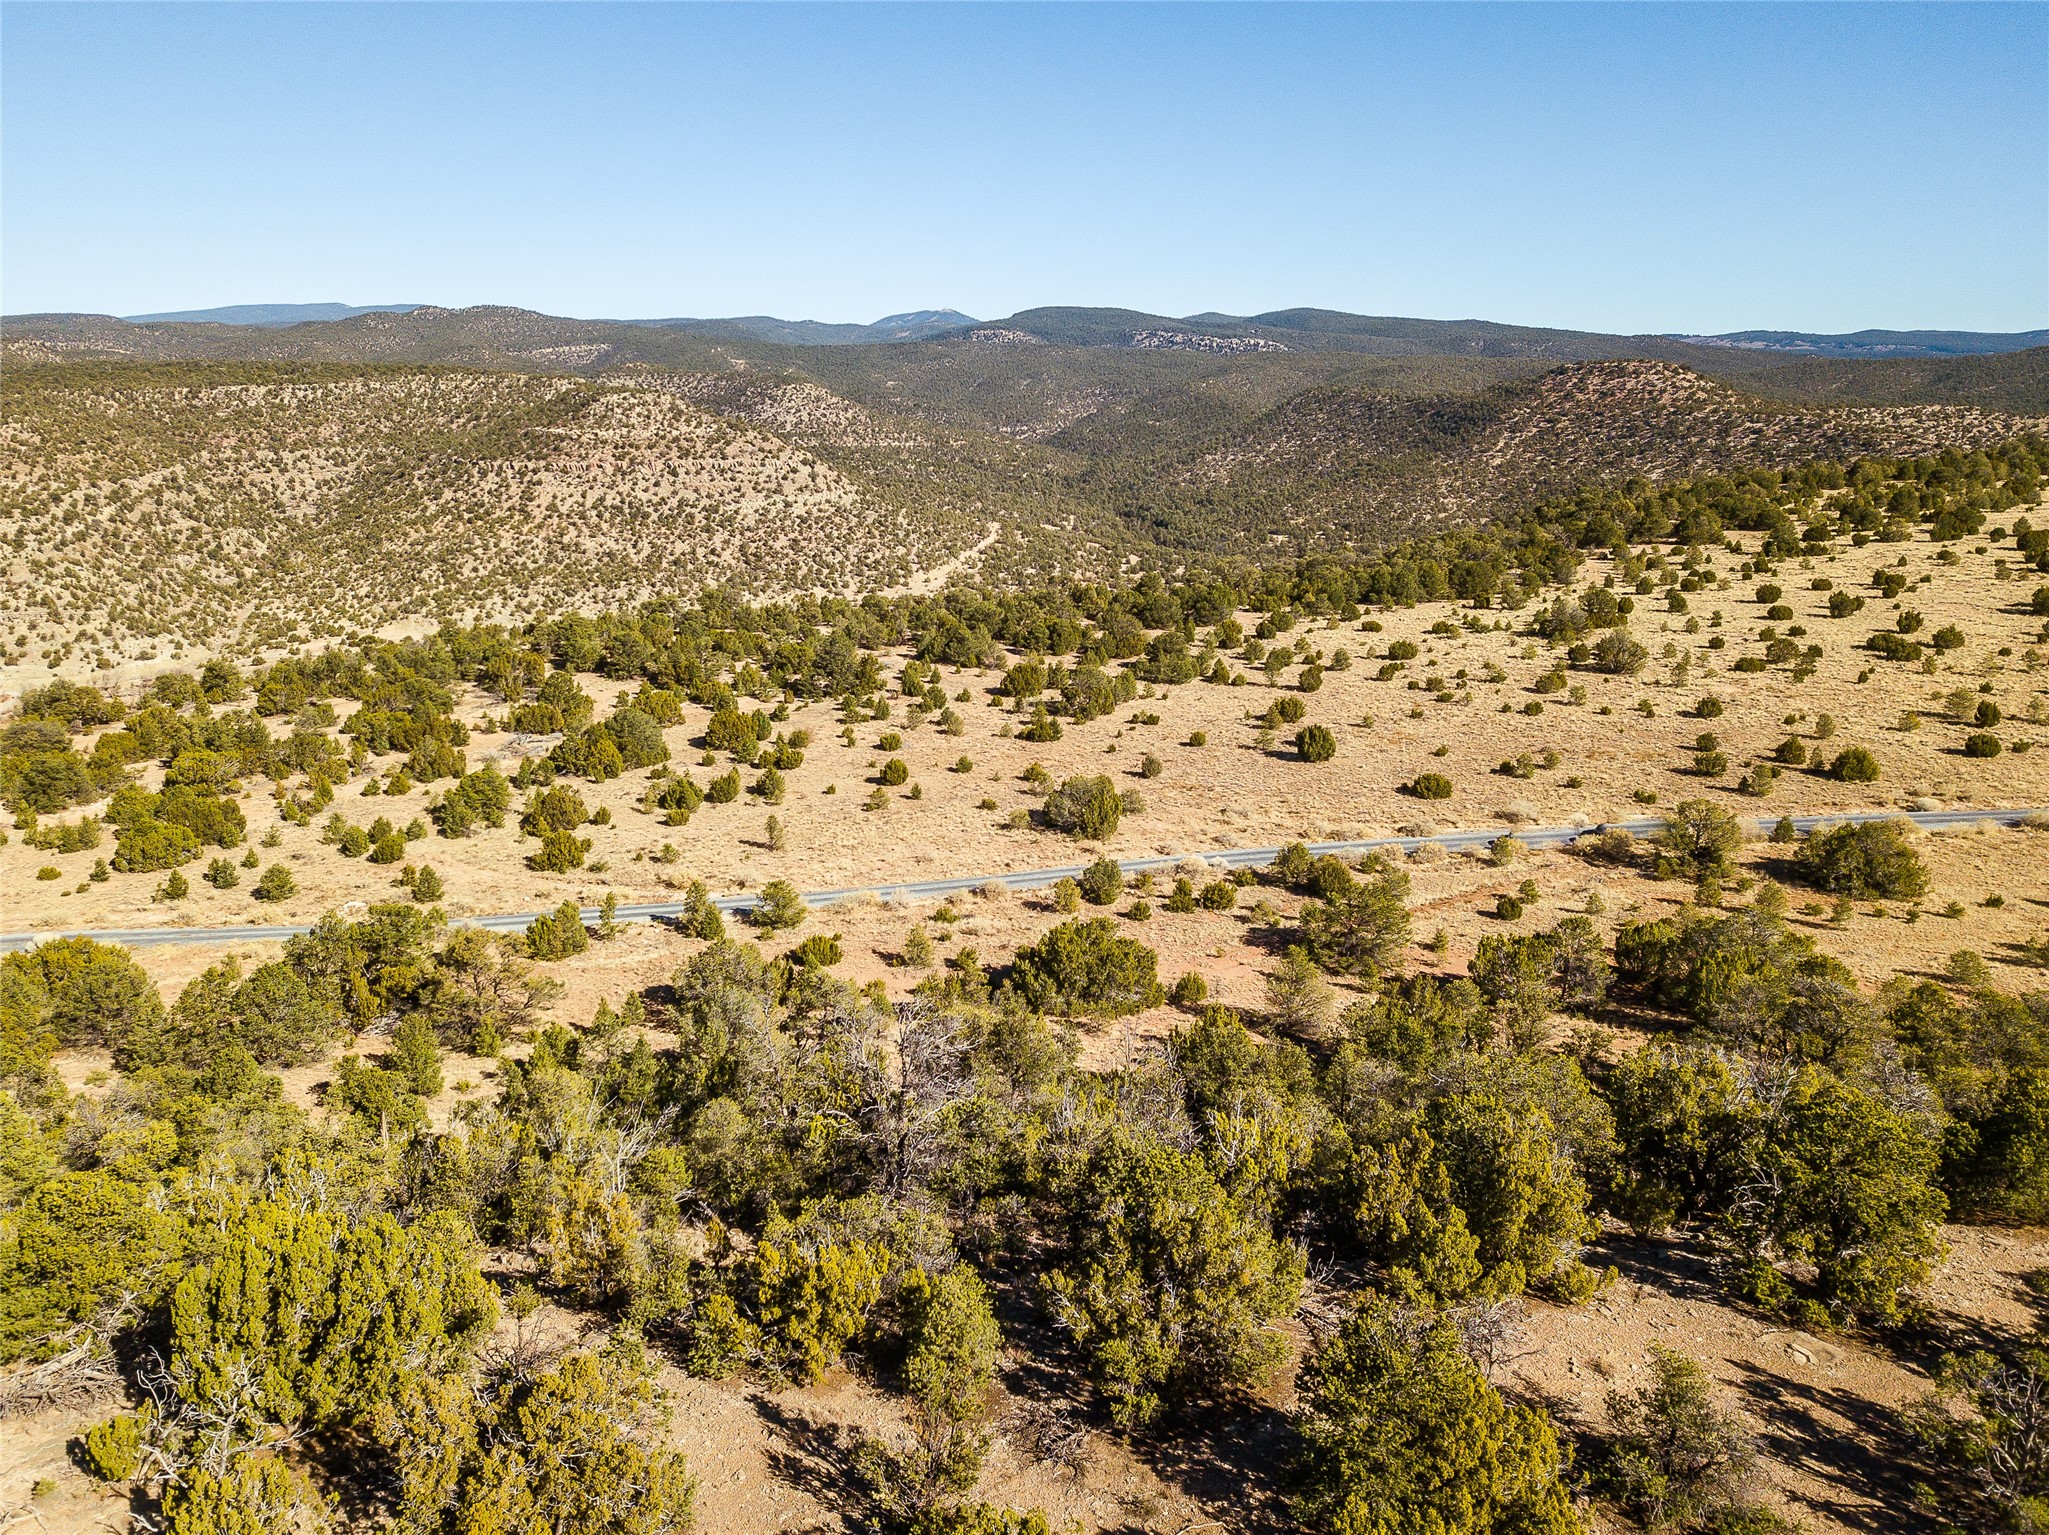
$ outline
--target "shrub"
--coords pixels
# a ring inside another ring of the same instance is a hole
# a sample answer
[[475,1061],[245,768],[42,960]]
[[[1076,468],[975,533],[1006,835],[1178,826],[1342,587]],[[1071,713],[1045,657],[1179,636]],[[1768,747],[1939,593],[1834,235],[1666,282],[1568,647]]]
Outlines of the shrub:
[[750,756],[761,738],[755,715],[741,715],[736,707],[728,705],[714,710],[706,725],[705,746],[709,750]]
[[592,725],[568,736],[549,753],[548,762],[556,771],[598,782],[618,778],[627,766],[618,747],[603,725]]
[[1043,1281],[1049,1308],[1087,1361],[1119,1427],[1142,1427],[1173,1401],[1261,1383],[1285,1356],[1285,1344],[1273,1325],[1292,1311],[1300,1294],[1305,1261],[1298,1249],[1282,1243],[1221,1186],[1201,1152],[1119,1134],[1096,1150],[1069,1203],[1073,1216],[1066,1256]]
[[1408,943],[1411,921],[1405,904],[1410,882],[1406,872],[1377,857],[1367,864],[1364,878],[1348,882],[1348,888],[1338,889],[1304,909],[1301,919],[1303,935],[1311,955],[1323,968],[1342,974],[1374,976],[1397,964]]
[[550,831],[542,836],[539,850],[526,859],[527,866],[537,871],[562,873],[583,867],[591,846],[590,840],[578,838],[570,831]]
[[1757,1200],[1732,1212],[1728,1231],[1747,1258],[1738,1272],[1737,1287],[1748,1298],[1769,1306],[1790,1295],[1790,1283],[1778,1266],[1783,1260],[1812,1264],[1814,1294],[1836,1317],[1892,1324],[1903,1314],[1905,1291],[1925,1281],[1940,1250],[1935,1229],[1946,1212],[1946,1200],[1933,1184],[1939,1153],[1914,1121],[1828,1073],[1808,1067],[1758,1153]]
[[1494,914],[1498,920],[1509,921],[1519,920],[1525,912],[1522,900],[1514,894],[1503,892],[1497,895]]
[[808,914],[808,908],[794,885],[784,880],[773,880],[763,886],[748,918],[754,925],[767,931],[787,930],[801,925]]
[[1123,890],[1124,880],[1121,868],[1115,859],[1104,857],[1096,860],[1085,868],[1077,883],[1080,895],[1092,905],[1108,905],[1115,901]]
[[1681,1218],[1697,1218],[1722,1211],[1741,1179],[1756,1120],[1721,1052],[1701,1047],[1646,1044],[1617,1064],[1604,1087],[1614,1115],[1618,1168],[1610,1199],[1612,1209],[1640,1230],[1660,1230]]
[[839,934],[813,934],[791,949],[787,957],[796,965],[816,969],[824,969],[841,963],[844,957],[843,949]]
[[1912,1414],[1910,1423],[1940,1474],[1931,1499],[1946,1516],[1943,1528],[2014,1532],[2038,1529],[2045,1497],[2049,1497],[2049,1469],[2038,1449],[2049,1426],[2049,1357],[2038,1347],[2023,1347],[2003,1358],[1984,1351],[1944,1356],[1936,1373],[1937,1391]]
[[1234,881],[1227,879],[1218,879],[1205,884],[1198,897],[1199,904],[1206,910],[1214,912],[1225,912],[1235,909],[1238,897],[1238,887]]
[[605,723],[604,730],[615,746],[625,767],[631,769],[649,767],[669,760],[670,754],[662,735],[660,725],[649,714],[629,705],[619,708]]
[[571,831],[587,823],[591,819],[586,804],[576,790],[559,785],[548,788],[533,798],[522,812],[519,825],[522,832],[529,836],[543,836],[548,833]]
[[[2001,1086],[1989,1106],[1978,1117],[1951,1125],[1945,1137],[1945,1186],[1952,1190],[1960,1208],[1974,1216],[2035,1225],[2049,1217],[2049,1073],[2032,1068],[2014,1072]],[[1970,954],[1980,972],[1986,968],[1982,958]]]
[[462,776],[430,813],[441,835],[450,838],[470,836],[480,827],[496,828],[502,826],[511,801],[511,788],[495,768],[488,766],[475,772]]
[[1974,732],[1965,739],[1962,749],[1964,756],[1972,758],[1987,759],[2001,755],[2002,744],[1996,736],[1988,732]]
[[186,827],[152,819],[140,819],[121,829],[117,837],[113,868],[123,872],[149,872],[172,868],[198,858],[201,845],[199,839]]
[[1036,744],[1055,742],[1062,738],[1063,729],[1059,721],[1048,713],[1042,704],[1035,707],[1032,717],[1025,727],[1017,732],[1019,739]]
[[1099,917],[1066,921],[1052,928],[1036,943],[1016,953],[1010,982],[1032,1008],[1117,1016],[1155,1006],[1165,999],[1158,981],[1154,951],[1138,941],[1121,936],[1113,919]]
[[1045,1514],[1037,1509],[1026,1511],[997,1507],[984,1501],[970,1504],[935,1504],[920,1511],[907,1526],[907,1535],[1053,1535],[1053,1528]]
[[1738,1417],[1715,1408],[1706,1371],[1692,1358],[1654,1342],[1651,1346],[1651,1381],[1632,1392],[1610,1390],[1606,1406],[1614,1434],[1600,1480],[1646,1529],[1772,1529],[1737,1523],[1732,1517],[1752,1508],[1759,1479],[1758,1451]]
[[203,875],[207,883],[219,889],[233,889],[239,882],[239,873],[233,862],[225,858],[217,857],[210,861]]
[[1575,839],[1571,846],[1574,852],[1593,861],[1614,864],[1628,864],[1635,859],[1638,839],[1625,827],[1606,827],[1599,831],[1585,834]]
[[124,1482],[132,1478],[140,1466],[144,1437],[143,1417],[133,1413],[121,1413],[87,1431],[83,1443],[83,1458],[94,1475],[105,1481]]
[[1451,780],[1442,774],[1428,772],[1420,775],[1404,786],[1402,791],[1416,798],[1427,800],[1447,800],[1453,796],[1453,786]]
[[1649,650],[1622,629],[1610,629],[1594,642],[1591,652],[1591,662],[1596,669],[1614,675],[1633,676],[1640,672],[1649,659]]
[[273,863],[262,874],[252,892],[256,899],[269,902],[286,900],[297,892],[296,880],[288,867],[280,863]]
[[1326,727],[1320,724],[1310,724],[1297,734],[1295,744],[1298,752],[1305,762],[1319,763],[1331,760],[1335,756],[1336,742],[1333,733]]
[[1888,820],[1843,825],[1811,835],[1800,850],[1799,865],[1803,877],[1818,890],[1854,898],[1878,897],[1911,898],[1925,894],[1929,884],[1928,871],[1897,822]]
[[1186,972],[1177,980],[1170,994],[1170,999],[1177,1007],[1190,1008],[1199,1006],[1208,999],[1208,987],[1206,981],[1199,973]]
[[1399,1531],[1515,1532],[1519,1535],[1580,1535],[1583,1529],[1564,1481],[1565,1457],[1552,1426],[1539,1410],[1508,1402],[1491,1386],[1466,1351],[1458,1327],[1443,1314],[1409,1308],[1371,1293],[1311,1358],[1305,1367],[1293,1510],[1301,1527],[1353,1535],[1392,1535]]
[[1695,712],[1698,717],[1708,719],[1720,717],[1724,712],[1724,706],[1720,700],[1712,695],[1708,695],[1701,698],[1695,706]]
[[1862,747],[1851,747],[1838,754],[1826,772],[1830,778],[1847,783],[1875,783],[1881,775],[1878,761],[1870,751]]
[[577,903],[573,900],[567,900],[552,913],[545,913],[535,918],[525,931],[527,952],[535,960],[550,961],[566,958],[586,951],[589,946],[589,934],[583,923]]
[[899,787],[908,782],[909,772],[907,764],[900,758],[892,757],[884,763],[878,775],[878,781],[883,785],[889,787]]
[[1046,797],[1045,815],[1052,826],[1077,838],[1092,840],[1105,840],[1116,833],[1123,811],[1122,801],[1112,781],[1106,776],[1068,778]]
[[1708,800],[1694,799],[1676,805],[1653,840],[1658,851],[1658,872],[1665,877],[1723,877],[1731,871],[1733,854],[1741,846],[1743,835],[1740,821]]
[[1274,701],[1265,712],[1264,722],[1269,728],[1298,723],[1305,717],[1306,707],[1299,697],[1285,696]]

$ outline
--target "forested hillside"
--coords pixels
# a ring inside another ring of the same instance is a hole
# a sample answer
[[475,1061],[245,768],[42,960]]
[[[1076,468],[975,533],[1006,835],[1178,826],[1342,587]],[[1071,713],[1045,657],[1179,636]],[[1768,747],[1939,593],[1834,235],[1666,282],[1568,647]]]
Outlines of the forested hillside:
[[2032,419],[1976,406],[1898,403],[1817,407],[1750,395],[1667,361],[1547,361],[1532,355],[1369,357],[1353,351],[1214,353],[1139,346],[1062,347],[1013,341],[779,348],[618,326],[670,361],[612,365],[613,341],[517,311],[422,311],[273,330],[190,325],[260,356],[352,336],[357,354],[430,352],[491,367],[308,362],[102,363],[12,369],[0,389],[0,515],[13,550],[0,654],[12,662],[86,670],[166,659],[192,647],[239,654],[367,629],[645,601],[722,584],[750,594],[924,588],[961,576],[1031,580],[1338,548],[1367,550],[1409,533],[1484,521],[1576,487],[1985,445],[2027,429]]
[[881,500],[809,454],[745,423],[710,415],[669,392],[526,374],[242,366],[37,372],[8,379],[0,438],[0,509],[11,543],[5,646],[17,660],[32,646],[79,647],[96,656],[266,645],[464,615],[523,615],[573,605],[604,607],[722,582],[769,592],[882,589],[908,581],[978,541],[980,522],[947,518],[940,498]]

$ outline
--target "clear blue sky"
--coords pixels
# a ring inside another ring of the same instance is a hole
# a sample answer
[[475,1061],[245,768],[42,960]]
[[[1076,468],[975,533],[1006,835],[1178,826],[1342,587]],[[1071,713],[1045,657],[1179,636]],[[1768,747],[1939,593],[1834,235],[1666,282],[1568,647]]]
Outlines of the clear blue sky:
[[0,162],[0,304],[8,311],[143,312],[245,302],[495,302],[592,317],[768,313],[842,321],[942,305],[990,318],[1040,304],[1114,304],[1174,314],[1297,306],[1635,331],[1931,327],[2009,330],[2049,326],[2049,6],[1315,6],[52,5],[6,4]]

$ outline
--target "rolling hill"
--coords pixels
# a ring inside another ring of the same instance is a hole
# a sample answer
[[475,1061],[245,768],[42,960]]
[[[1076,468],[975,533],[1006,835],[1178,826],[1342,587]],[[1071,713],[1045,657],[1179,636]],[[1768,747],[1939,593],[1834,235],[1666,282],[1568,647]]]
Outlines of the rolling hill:
[[0,655],[108,665],[180,647],[243,649],[391,625],[619,605],[717,583],[755,594],[924,587],[949,578],[1095,577],[1141,565],[1369,548],[1403,534],[1491,516],[1583,485],[1983,444],[2049,425],[2049,350],[1875,359],[1801,355],[1483,324],[1379,320],[1314,311],[1176,319],[1128,311],[1043,309],[985,324],[924,312],[880,323],[940,330],[922,340],[788,343],[702,322],[569,321],[509,308],[418,309],[275,327],[51,316],[5,323],[0,522],[13,547]]

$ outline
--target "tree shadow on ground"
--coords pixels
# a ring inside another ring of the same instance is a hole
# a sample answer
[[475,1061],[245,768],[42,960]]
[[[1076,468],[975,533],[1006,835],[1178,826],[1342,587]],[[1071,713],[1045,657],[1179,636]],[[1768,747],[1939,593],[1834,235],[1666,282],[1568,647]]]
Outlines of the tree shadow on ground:
[[1287,1515],[1282,1475],[1294,1437],[1286,1414],[1276,1407],[1242,1396],[1196,1405],[1162,1420],[1157,1432],[1134,1437],[1131,1448],[1162,1480],[1209,1509],[1229,1509],[1231,1535],[1281,1535],[1301,1528]]
[[1621,1279],[1678,1300],[1694,1301],[1721,1306],[1731,1303],[1720,1282],[1713,1257],[1681,1233],[1668,1237],[1640,1235],[1624,1230],[1606,1230],[1587,1248],[1584,1260],[1596,1268],[1614,1265]]
[[1765,1454],[1822,1484],[1821,1490],[1791,1495],[1796,1503],[1849,1529],[1880,1535],[1914,1535],[1939,1529],[1937,1522],[1915,1504],[1919,1476],[1916,1448],[1899,1409],[1835,1387],[1797,1381],[1761,1365],[1738,1364],[1737,1385],[1753,1415],[1763,1424],[1758,1441]]
[[[766,1455],[771,1476],[803,1492],[827,1508],[858,1511],[867,1507],[869,1491],[855,1470],[852,1458],[859,1437],[849,1428],[798,1406],[778,1401],[762,1392],[750,1395],[750,1403],[768,1431],[770,1442]],[[857,1528],[867,1528],[867,1521],[856,1512],[852,1517]]]

